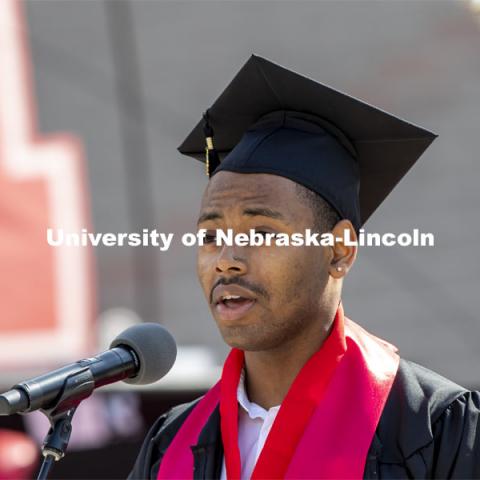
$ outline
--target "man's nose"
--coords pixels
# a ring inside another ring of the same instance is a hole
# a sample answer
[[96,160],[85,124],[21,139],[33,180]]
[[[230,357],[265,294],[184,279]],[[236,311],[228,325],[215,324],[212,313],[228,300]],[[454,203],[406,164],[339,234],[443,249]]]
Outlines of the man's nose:
[[239,275],[244,275],[247,271],[247,267],[245,259],[241,256],[239,250],[233,246],[228,246],[224,245],[222,248],[216,261],[216,269],[217,273],[229,273]]

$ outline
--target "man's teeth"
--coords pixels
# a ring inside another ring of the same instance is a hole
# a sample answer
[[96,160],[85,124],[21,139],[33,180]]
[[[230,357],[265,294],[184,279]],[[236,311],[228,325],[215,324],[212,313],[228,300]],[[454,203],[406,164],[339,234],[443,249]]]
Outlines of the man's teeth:
[[227,295],[223,297],[222,296],[222,301],[234,299],[238,299],[242,297],[235,295]]

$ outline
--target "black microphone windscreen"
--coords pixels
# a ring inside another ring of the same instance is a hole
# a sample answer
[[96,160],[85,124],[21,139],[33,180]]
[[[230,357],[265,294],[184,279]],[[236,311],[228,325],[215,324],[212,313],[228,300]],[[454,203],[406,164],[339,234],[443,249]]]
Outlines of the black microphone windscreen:
[[123,345],[128,347],[133,350],[139,359],[140,367],[135,377],[125,379],[124,381],[131,384],[147,384],[155,382],[167,374],[175,362],[177,351],[175,340],[172,336],[165,328],[158,324],[154,323],[143,323],[128,328],[116,337],[111,344],[110,348],[118,347]]

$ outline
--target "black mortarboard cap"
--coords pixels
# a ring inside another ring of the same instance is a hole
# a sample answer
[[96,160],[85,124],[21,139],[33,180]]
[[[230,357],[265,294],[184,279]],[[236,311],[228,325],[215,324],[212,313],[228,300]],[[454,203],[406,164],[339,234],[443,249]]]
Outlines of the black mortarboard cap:
[[267,173],[286,177],[321,195],[344,218],[350,219],[357,230],[362,226],[434,139],[436,135],[343,93],[287,69],[253,54],[220,96],[209,109],[179,148],[180,152],[206,162],[209,176],[223,170],[244,173]]

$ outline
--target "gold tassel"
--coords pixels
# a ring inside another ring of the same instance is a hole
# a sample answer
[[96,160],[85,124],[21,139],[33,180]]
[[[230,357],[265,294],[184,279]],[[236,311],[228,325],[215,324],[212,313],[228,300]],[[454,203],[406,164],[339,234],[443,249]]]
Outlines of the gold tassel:
[[205,169],[207,176],[211,177],[210,176],[220,163],[220,158],[214,146],[213,139],[213,130],[210,124],[209,119],[209,114],[208,110],[203,114],[204,124],[203,128],[206,141],[205,156]]

